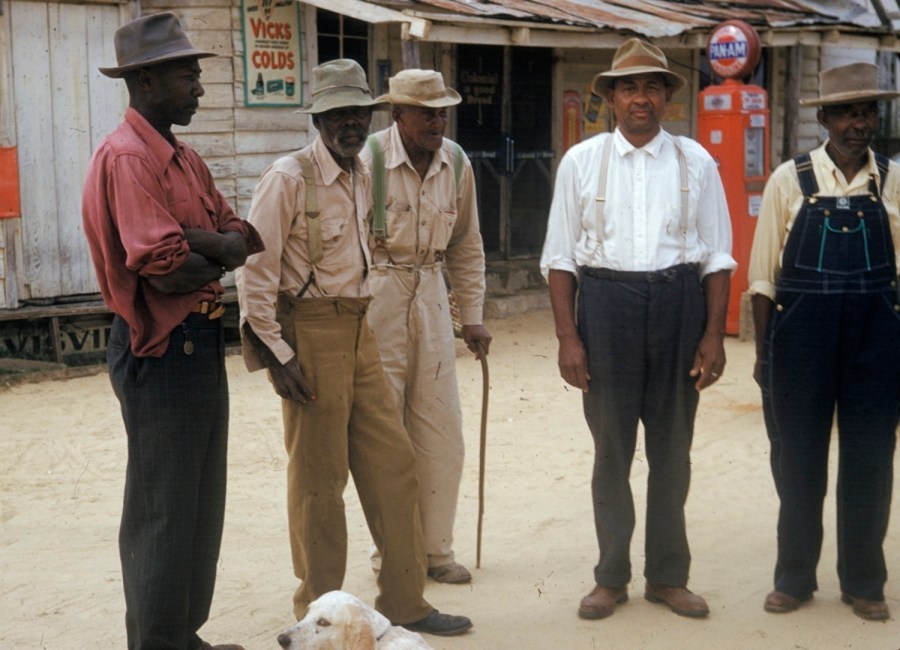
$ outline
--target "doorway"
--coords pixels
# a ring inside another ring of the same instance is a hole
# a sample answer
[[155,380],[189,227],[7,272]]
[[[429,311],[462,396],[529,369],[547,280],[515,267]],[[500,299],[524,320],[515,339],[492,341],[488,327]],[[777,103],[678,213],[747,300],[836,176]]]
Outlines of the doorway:
[[459,45],[457,55],[457,88],[464,99],[458,108],[457,139],[472,161],[478,196],[479,215],[486,254],[491,259],[509,259],[540,256],[552,194],[552,50],[545,48],[516,48],[501,46]]

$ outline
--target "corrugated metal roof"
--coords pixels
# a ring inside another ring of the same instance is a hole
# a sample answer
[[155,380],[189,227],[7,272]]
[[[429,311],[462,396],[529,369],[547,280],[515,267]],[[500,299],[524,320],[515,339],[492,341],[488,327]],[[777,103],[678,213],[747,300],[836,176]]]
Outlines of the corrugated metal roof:
[[[896,0],[876,0],[873,6],[863,0],[747,0],[736,2],[728,0],[470,0],[386,0],[375,3],[441,23],[477,18],[549,25],[566,25],[606,31],[630,32],[649,37],[673,36],[699,29],[707,29],[724,20],[735,18],[745,20],[759,29],[774,29],[805,26],[844,27],[887,34],[893,31],[890,22],[899,18],[896,14]],[[887,25],[879,15],[879,9],[888,17]]]

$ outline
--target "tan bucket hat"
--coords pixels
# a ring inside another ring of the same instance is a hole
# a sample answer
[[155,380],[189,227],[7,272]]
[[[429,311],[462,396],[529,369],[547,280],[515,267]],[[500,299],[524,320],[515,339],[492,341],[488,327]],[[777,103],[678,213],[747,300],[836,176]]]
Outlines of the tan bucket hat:
[[218,56],[214,53],[198,50],[193,47],[183,31],[179,20],[175,14],[170,12],[162,12],[140,18],[125,24],[115,32],[114,42],[118,66],[114,67],[99,68],[100,72],[109,77],[120,78],[125,72],[183,58],[202,58]]
[[688,83],[683,76],[668,69],[667,58],[659,48],[637,38],[631,38],[626,41],[616,50],[610,70],[595,75],[592,82],[592,90],[596,95],[603,96],[608,85],[615,79],[627,76],[654,73],[662,73],[669,81],[675,93]]
[[355,107],[371,107],[375,109],[386,109],[390,105],[380,99],[374,99],[368,86],[365,73],[359,63],[351,59],[337,59],[317,65],[312,71],[311,92],[312,100],[311,104],[296,111],[298,113],[319,114],[336,108]]
[[430,108],[441,108],[459,104],[463,100],[456,90],[446,87],[441,73],[433,70],[413,69],[408,69],[399,72],[389,79],[389,92],[378,97],[378,101],[387,101],[393,104],[419,106]]
[[819,106],[855,103],[894,99],[900,96],[900,92],[878,89],[878,68],[875,64],[859,62],[827,69],[819,73],[819,97],[815,99],[800,100],[800,106]]

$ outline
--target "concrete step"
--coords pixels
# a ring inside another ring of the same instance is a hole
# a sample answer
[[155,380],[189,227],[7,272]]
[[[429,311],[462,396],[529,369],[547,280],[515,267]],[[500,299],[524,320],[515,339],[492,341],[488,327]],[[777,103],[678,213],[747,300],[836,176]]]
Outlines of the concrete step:
[[540,309],[550,309],[549,295],[546,288],[540,289],[524,289],[512,294],[494,295],[488,295],[485,300],[484,311],[484,319],[504,318]]

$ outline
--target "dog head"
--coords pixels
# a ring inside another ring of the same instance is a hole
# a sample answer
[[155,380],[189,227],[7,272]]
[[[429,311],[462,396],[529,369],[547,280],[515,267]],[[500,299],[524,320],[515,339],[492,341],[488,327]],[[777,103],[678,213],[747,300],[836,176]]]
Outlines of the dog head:
[[278,644],[286,650],[376,650],[378,637],[391,627],[389,620],[351,594],[341,591],[332,591],[323,595],[311,603],[305,617],[277,637]]

